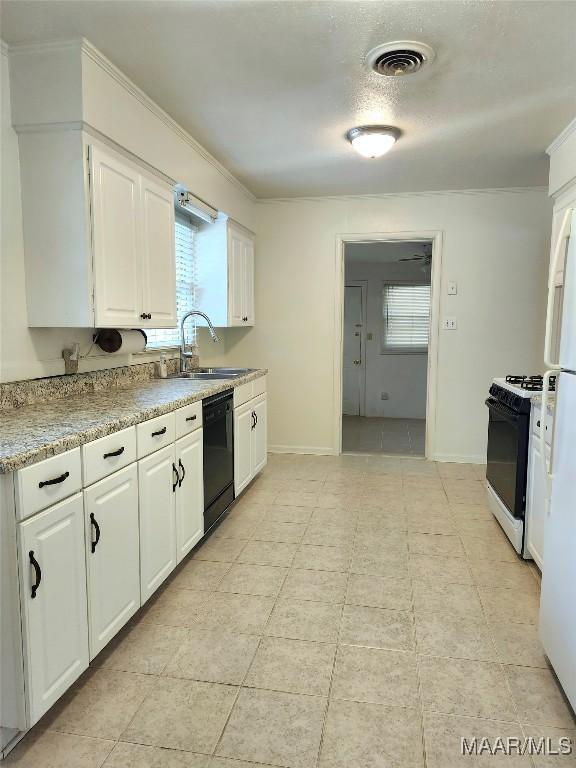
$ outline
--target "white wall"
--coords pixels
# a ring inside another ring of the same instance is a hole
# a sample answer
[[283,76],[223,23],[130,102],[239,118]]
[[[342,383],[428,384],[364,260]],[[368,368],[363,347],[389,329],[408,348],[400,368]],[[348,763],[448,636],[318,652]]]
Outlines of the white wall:
[[[367,340],[365,353],[366,373],[365,416],[370,417],[413,418],[424,419],[426,414],[427,353],[406,354],[383,354],[381,350],[382,338],[382,298],[383,280],[430,282],[430,270],[422,271],[421,265],[415,262],[377,261],[363,262],[346,257],[346,281],[367,281],[367,318],[366,333],[373,336],[372,340]],[[419,246],[381,243],[382,259],[393,248],[397,258],[404,255],[410,256],[423,249]],[[389,400],[381,400],[381,392],[388,392]],[[358,251],[363,245],[352,246]]]
[[[481,460],[485,453],[487,416],[484,401],[491,378],[512,371],[540,372],[542,365],[542,343],[551,215],[551,205],[544,189],[420,194],[374,197],[329,198],[264,201],[258,204],[256,266],[256,327],[248,332],[229,334],[228,362],[269,367],[269,443],[278,450],[337,451],[335,416],[342,404],[335,402],[334,371],[340,366],[336,356],[339,331],[336,327],[337,235],[349,234],[443,231],[443,264],[441,314],[458,316],[458,331],[440,332],[438,359],[437,426],[433,455],[439,459]],[[458,296],[446,296],[446,280],[458,281]]]
[[[9,70],[9,56],[3,46],[1,58],[2,111],[1,116],[1,243],[0,286],[0,382],[61,374],[65,371],[60,351],[76,341],[80,342],[82,353],[87,352],[91,345],[92,331],[85,329],[29,329],[27,323],[18,140],[12,125]],[[84,67],[85,85],[83,94],[96,128],[172,177],[187,184],[191,190],[248,226],[254,228],[255,202],[242,189],[213,164],[183,136],[179,135],[93,60],[85,56]],[[102,353],[81,361],[79,370],[83,371],[116,366],[142,361],[142,356],[109,356]],[[226,331],[221,345],[211,345],[203,333],[199,334],[200,353],[208,364],[216,364],[224,359],[226,350]],[[67,57],[65,64],[67,72],[71,64]]]

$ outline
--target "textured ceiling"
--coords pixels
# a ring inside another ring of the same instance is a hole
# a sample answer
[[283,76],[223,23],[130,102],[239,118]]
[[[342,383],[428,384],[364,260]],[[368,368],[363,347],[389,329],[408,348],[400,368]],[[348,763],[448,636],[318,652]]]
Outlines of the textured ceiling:
[[[86,37],[260,197],[368,193],[535,185],[547,183],[545,147],[576,114],[576,2],[525,1],[501,2],[400,2],[352,0],[145,0],[2,0],[2,36],[8,43]],[[362,59],[373,46],[396,39],[417,39],[432,45],[437,54],[435,63],[415,76],[391,80],[366,71]],[[388,155],[378,160],[366,160],[356,155],[342,137],[350,126],[381,121],[400,127],[405,134]]]

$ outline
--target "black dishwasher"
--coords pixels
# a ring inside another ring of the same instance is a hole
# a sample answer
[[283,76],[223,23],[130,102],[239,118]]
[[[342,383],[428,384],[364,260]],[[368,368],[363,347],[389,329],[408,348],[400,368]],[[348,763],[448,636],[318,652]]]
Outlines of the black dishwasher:
[[203,430],[204,520],[204,534],[208,532],[222,516],[234,499],[234,452],[233,429],[233,390],[228,390],[203,400]]

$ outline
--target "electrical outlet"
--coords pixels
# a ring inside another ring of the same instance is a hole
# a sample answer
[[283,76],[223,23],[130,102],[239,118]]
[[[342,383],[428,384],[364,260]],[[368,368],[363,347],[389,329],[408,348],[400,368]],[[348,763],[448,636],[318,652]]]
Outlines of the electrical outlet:
[[457,283],[454,281],[449,281],[447,285],[447,291],[448,295],[457,295]]
[[367,341],[372,341],[373,339],[373,334],[372,332],[368,332],[366,337]]
[[381,395],[381,400],[384,401],[389,399],[389,393],[387,392],[382,392]]
[[457,330],[457,321],[456,317],[445,317],[442,322],[442,328],[445,330]]

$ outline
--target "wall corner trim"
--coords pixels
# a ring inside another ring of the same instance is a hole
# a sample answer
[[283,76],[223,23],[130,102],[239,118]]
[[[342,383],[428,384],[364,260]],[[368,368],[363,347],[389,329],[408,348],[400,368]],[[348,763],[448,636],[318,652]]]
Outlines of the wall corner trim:
[[546,153],[549,155],[558,150],[561,145],[567,141],[572,134],[576,133],[576,116],[551,143],[546,150]]
[[12,45],[7,46],[9,53],[13,55],[54,50],[77,49],[80,53],[87,56],[154,115],[212,166],[216,170],[250,200],[255,202],[256,196],[165,111],[131,80],[88,40],[84,37],[75,39],[50,42]]

